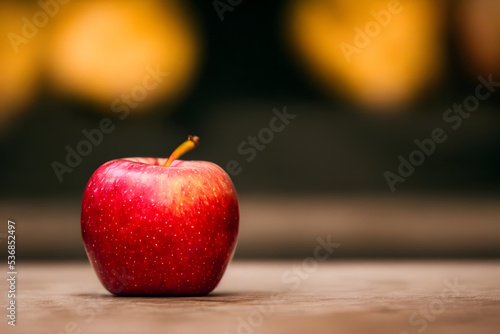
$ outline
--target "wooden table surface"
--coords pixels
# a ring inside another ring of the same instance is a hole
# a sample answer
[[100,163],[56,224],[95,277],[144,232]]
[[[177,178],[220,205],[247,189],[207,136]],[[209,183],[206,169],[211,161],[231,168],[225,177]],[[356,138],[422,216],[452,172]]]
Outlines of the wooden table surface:
[[[395,334],[446,333],[500,333],[500,261],[333,261],[325,262],[305,261],[267,262],[233,261],[219,287],[210,296],[187,298],[139,298],[115,297],[107,293],[101,286],[88,263],[81,262],[65,263],[22,263],[18,265],[17,327],[8,326],[5,314],[0,326],[1,333],[194,333],[246,334],[259,333],[391,333]],[[7,285],[3,279],[1,309],[5,312]]]

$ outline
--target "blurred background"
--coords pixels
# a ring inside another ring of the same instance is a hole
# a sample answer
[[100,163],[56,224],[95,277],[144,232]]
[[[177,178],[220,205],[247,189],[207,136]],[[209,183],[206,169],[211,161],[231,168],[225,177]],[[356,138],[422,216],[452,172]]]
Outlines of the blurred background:
[[[31,260],[85,259],[80,233],[80,200],[87,181],[98,166],[111,159],[133,156],[167,157],[190,133],[200,136],[202,145],[184,158],[213,161],[226,169],[230,161],[236,160],[241,168],[232,175],[241,203],[241,229],[236,258],[287,258],[311,256],[318,236],[331,236],[331,240],[342,244],[335,258],[479,258],[500,256],[500,82],[500,30],[500,1],[492,0],[431,1],[327,0],[252,1],[60,0],[24,1],[0,0],[0,206],[3,220],[12,219],[18,224],[18,256]],[[430,139],[435,128],[442,128],[447,138],[407,176],[399,176],[400,156],[408,162],[418,140]],[[266,130],[276,113],[290,115],[279,132]],[[113,131],[94,137],[94,143],[88,137],[107,117],[112,122]],[[253,145],[249,136],[257,138]]]

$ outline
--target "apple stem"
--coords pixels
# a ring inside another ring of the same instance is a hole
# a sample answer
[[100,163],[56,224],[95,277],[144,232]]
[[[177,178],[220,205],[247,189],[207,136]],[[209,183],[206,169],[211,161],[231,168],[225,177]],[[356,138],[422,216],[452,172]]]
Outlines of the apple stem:
[[174,150],[166,162],[163,166],[164,167],[169,167],[172,163],[175,160],[184,154],[190,151],[196,147],[199,146],[199,137],[189,135],[187,140],[184,142]]

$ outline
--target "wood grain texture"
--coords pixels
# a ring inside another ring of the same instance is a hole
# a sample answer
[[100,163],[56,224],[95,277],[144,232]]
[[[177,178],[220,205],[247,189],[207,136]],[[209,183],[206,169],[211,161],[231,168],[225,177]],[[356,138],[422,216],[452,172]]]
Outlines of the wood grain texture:
[[[18,297],[17,324],[15,328],[7,325],[5,315],[0,327],[0,333],[217,333],[223,334],[278,333],[404,333],[412,334],[430,333],[498,333],[500,329],[500,261],[480,262],[413,262],[409,261],[391,262],[354,262],[334,261],[317,263],[313,261],[259,262],[236,261],[231,264],[220,286],[210,296],[187,298],[137,298],[115,297],[107,293],[99,283],[88,263],[38,263],[18,265]],[[2,282],[2,309],[5,314],[7,285]]]

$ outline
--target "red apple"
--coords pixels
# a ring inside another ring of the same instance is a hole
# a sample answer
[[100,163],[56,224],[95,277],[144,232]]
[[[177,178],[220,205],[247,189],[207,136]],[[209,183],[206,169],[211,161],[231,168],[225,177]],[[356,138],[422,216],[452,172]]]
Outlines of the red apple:
[[83,196],[81,222],[82,236],[88,257],[99,279],[106,289],[117,295],[155,295],[188,296],[209,294],[218,284],[235,250],[239,224],[239,212],[236,191],[227,173],[217,165],[204,161],[188,161],[174,160],[184,151],[181,144],[166,164],[166,159],[152,158],[129,158],[110,161],[98,168],[89,180]]

